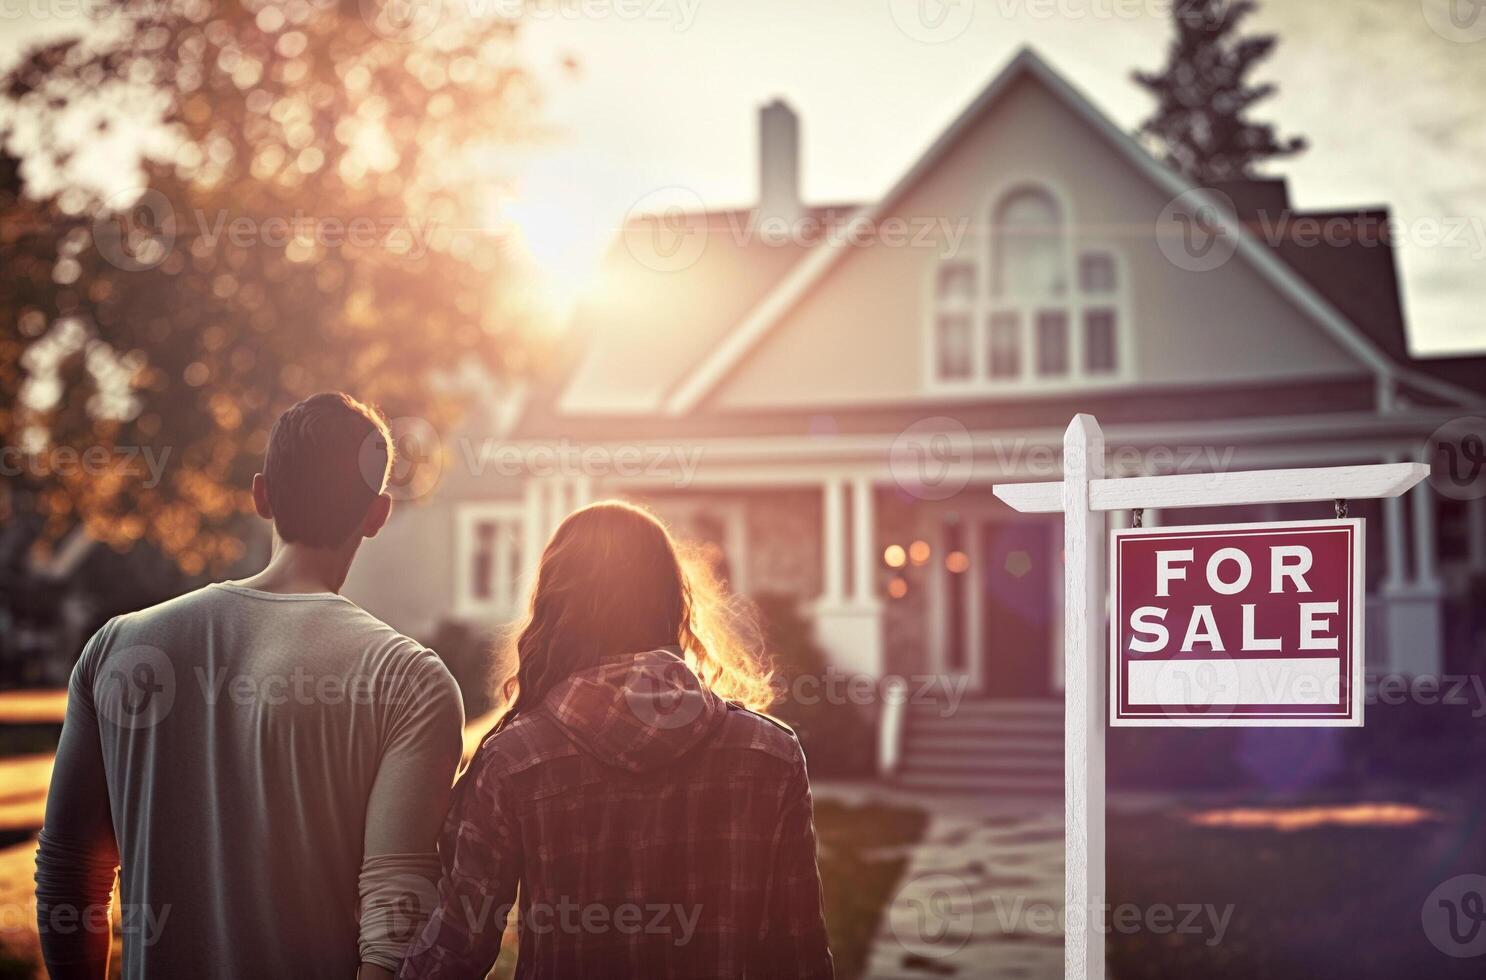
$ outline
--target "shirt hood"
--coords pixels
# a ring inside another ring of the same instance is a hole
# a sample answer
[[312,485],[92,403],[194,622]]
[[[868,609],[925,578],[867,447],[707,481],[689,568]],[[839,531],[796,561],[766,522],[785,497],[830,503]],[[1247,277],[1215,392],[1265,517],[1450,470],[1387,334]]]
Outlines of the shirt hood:
[[602,762],[633,772],[644,772],[675,762],[711,736],[726,715],[726,703],[704,686],[682,657],[679,648],[669,647],[615,658],[566,678],[549,692],[543,703],[551,717],[575,743]]

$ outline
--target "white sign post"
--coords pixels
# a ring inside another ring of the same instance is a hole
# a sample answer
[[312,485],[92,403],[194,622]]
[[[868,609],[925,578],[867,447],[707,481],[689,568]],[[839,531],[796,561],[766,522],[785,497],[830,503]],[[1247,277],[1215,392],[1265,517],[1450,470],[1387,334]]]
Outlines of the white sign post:
[[[1105,900],[1105,710],[1112,702],[1104,690],[1106,587],[1104,583],[1105,512],[1116,510],[1332,501],[1399,496],[1428,476],[1428,466],[1414,463],[1107,479],[1103,476],[1104,443],[1102,431],[1093,416],[1079,413],[1070,423],[1064,437],[1064,481],[996,485],[994,494],[1019,512],[1065,513],[1065,922],[1065,980],[1105,980],[1106,964],[1101,916]],[[1227,713],[1193,719],[1190,713],[1144,723],[1180,727],[1234,723]],[[1298,721],[1281,717],[1248,720],[1269,727],[1290,727]],[[1359,724],[1360,714],[1344,723]],[[1361,697],[1355,686],[1348,696]]]

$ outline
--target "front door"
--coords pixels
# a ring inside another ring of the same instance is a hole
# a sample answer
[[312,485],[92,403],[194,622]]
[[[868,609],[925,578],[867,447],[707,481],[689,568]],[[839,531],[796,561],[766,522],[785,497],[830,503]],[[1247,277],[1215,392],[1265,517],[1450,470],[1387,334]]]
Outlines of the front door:
[[980,645],[982,690],[993,698],[1046,698],[1051,692],[1057,620],[1056,583],[1061,580],[1060,551],[1052,521],[1011,519],[979,521],[981,611]]

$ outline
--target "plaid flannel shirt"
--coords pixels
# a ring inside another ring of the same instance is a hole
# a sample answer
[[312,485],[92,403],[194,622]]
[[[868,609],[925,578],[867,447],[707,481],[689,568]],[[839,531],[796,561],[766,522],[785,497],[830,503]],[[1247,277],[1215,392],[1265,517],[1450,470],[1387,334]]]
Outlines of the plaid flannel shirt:
[[497,956],[508,913],[519,889],[517,978],[830,978],[834,973],[825,933],[811,801],[803,755],[792,731],[775,721],[714,697],[672,651],[653,651],[572,676],[552,691],[539,709],[524,714],[482,745],[461,781],[439,845],[444,869],[437,910],[410,946],[400,978],[483,978]]

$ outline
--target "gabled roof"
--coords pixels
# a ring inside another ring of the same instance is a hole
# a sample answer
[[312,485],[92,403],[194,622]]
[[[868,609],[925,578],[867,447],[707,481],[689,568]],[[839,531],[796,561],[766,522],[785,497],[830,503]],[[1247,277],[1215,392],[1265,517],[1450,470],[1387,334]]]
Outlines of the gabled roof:
[[[655,216],[640,215],[626,223],[604,260],[601,296],[577,309],[571,331],[584,347],[556,402],[558,412],[578,414],[640,414],[661,412],[664,397],[738,322],[809,250],[798,242],[769,240],[750,209],[666,215],[663,229],[657,230]],[[681,255],[672,269],[651,238],[657,233],[672,236],[680,249],[702,244],[694,262]],[[857,204],[808,208],[804,217],[823,223],[840,222],[857,210]]]
[[[883,217],[954,148],[988,108],[1024,76],[1035,78],[1169,197],[1189,194],[1201,202],[1208,194],[1157,161],[1030,48],[1023,48],[880,201],[862,208],[851,220],[868,226]],[[1380,346],[1381,340],[1358,326],[1338,305],[1345,293],[1318,290],[1313,280],[1243,229],[1239,222],[1209,197],[1206,201],[1225,222],[1224,232],[1236,240],[1239,254],[1341,346],[1377,375],[1396,378],[1450,400],[1477,401],[1479,394],[1405,365],[1408,357]],[[851,253],[850,234],[817,246],[739,319],[736,328],[717,338],[709,353],[678,383],[664,402],[666,413],[679,416],[694,409],[828,272]],[[1327,260],[1309,256],[1300,257],[1302,267]]]

